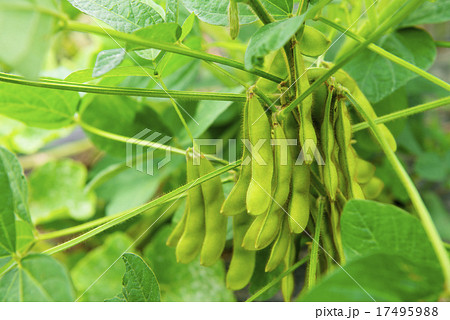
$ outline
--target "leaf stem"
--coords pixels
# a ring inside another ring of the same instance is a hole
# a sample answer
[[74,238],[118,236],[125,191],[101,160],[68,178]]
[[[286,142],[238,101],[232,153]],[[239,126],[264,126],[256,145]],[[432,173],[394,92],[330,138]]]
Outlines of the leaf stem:
[[[406,109],[395,112],[373,119],[374,123],[379,124],[388,122],[403,118],[423,112],[429,110],[444,106],[450,104],[450,95],[449,97],[445,97],[431,102],[422,104]],[[369,122],[362,122],[352,126],[353,132],[356,132],[370,127]]]
[[104,30],[103,28],[74,21],[68,21],[65,27],[68,30],[88,33],[111,37],[118,40],[126,41],[126,42],[140,45],[146,48],[151,48],[183,55],[228,66],[241,70],[272,81],[278,83],[283,81],[283,79],[275,75],[266,72],[260,69],[247,70],[244,65],[245,64],[227,58],[195,50],[190,49],[177,45],[160,42],[150,41],[134,35],[121,32],[112,29]]
[[266,285],[245,301],[246,302],[252,302],[266,292],[271,288],[278,283],[286,276],[293,272],[308,261],[308,256],[307,256],[302,259],[293,265],[285,271],[276,277],[276,278]]
[[428,236],[441,265],[445,281],[445,288],[446,292],[450,292],[450,260],[438,232],[426,207],[419,193],[410,177],[397,157],[390,147],[386,139],[375,122],[365,111],[348,90],[345,90],[345,94],[360,115],[366,120],[369,125],[371,130],[376,138],[387,158],[406,190]]
[[[425,71],[403,59],[387,51],[373,43],[372,43],[367,46],[367,48],[385,58],[411,71],[435,84],[449,91],[450,91],[450,84]],[[329,26],[349,36],[360,43],[362,43],[366,40],[364,38],[341,26],[326,18],[320,17],[318,20]]]
[[124,212],[112,217],[111,219],[97,227],[75,238],[42,252],[51,255],[63,251],[76,245],[102,232],[136,216],[150,209],[174,200],[178,197],[182,196],[188,190],[219,175],[227,172],[239,166],[241,162],[240,160],[227,165],[199,178],[193,182],[182,186],[143,205],[133,209]]
[[0,82],[4,82],[23,85],[53,89],[79,92],[110,95],[117,95],[134,96],[158,98],[170,98],[170,96],[176,99],[195,100],[231,101],[242,102],[246,101],[246,94],[222,93],[198,92],[190,91],[176,91],[170,90],[166,92],[163,90],[155,90],[138,88],[106,86],[69,82],[61,80],[49,79],[31,80],[23,78],[23,77],[0,72]]
[[435,45],[438,47],[446,48],[450,48],[450,41],[435,41]]

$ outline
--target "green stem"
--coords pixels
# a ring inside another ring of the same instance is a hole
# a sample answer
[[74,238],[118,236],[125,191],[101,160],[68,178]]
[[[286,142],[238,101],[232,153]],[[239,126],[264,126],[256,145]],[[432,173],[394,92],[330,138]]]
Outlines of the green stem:
[[[395,112],[373,119],[374,123],[379,124],[388,122],[403,118],[423,112],[429,110],[444,106],[450,103],[450,97],[445,97],[431,102],[419,105],[406,109]],[[362,122],[352,126],[353,132],[356,132],[370,127],[369,122]]]
[[445,281],[445,288],[446,292],[450,292],[450,261],[442,241],[429,213],[419,193],[410,177],[397,157],[390,147],[386,139],[380,129],[375,122],[365,111],[350,93],[346,90],[345,94],[354,106],[356,110],[368,123],[372,132],[376,138],[387,158],[406,190],[419,217],[432,245],[441,265]]
[[262,22],[264,24],[268,24],[276,21],[274,19],[267,11],[259,0],[248,0],[248,3],[258,17]]
[[314,238],[312,244],[307,275],[308,273],[307,285],[308,289],[312,288],[315,285],[317,277],[317,266],[319,257],[318,256],[319,249],[320,233],[322,221],[324,210],[324,204],[325,200],[322,197],[318,199],[318,213],[316,221],[315,231]]
[[446,48],[450,48],[450,41],[435,41],[435,45],[438,47]]
[[46,254],[54,254],[63,251],[76,245],[106,230],[124,222],[150,209],[168,202],[176,200],[191,188],[229,171],[239,166],[242,161],[238,161],[225,166],[199,178],[193,182],[178,188],[150,202],[131,210],[126,211],[113,217],[112,219],[101,225],[77,237],[45,251]]
[[273,280],[262,288],[249,298],[245,301],[248,302],[252,302],[278,283],[286,276],[293,272],[308,261],[308,256],[307,256],[302,259],[293,265],[285,271],[279,275]]
[[345,53],[335,64],[335,65],[315,81],[312,85],[293,101],[285,109],[280,112],[281,119],[285,118],[287,114],[293,110],[298,105],[326,80],[350,61],[361,51],[373,42],[374,42],[392,27],[396,25],[400,22],[419,5],[424,1],[422,0],[411,0],[402,8],[391,14],[393,17],[384,21],[372,34],[369,38],[355,47]]
[[163,90],[155,90],[138,88],[106,86],[86,84],[49,79],[32,80],[26,79],[20,76],[13,75],[0,72],[0,82],[6,82],[16,84],[53,89],[79,92],[110,95],[117,95],[134,96],[160,98],[168,98],[172,97],[176,99],[195,100],[233,101],[240,102],[246,102],[246,94],[222,93],[196,92],[190,91],[176,91],[170,90],[166,92]]
[[110,29],[106,30],[100,27],[72,21],[68,21],[65,27],[67,30],[97,34],[103,36],[107,36],[116,39],[143,46],[145,48],[151,48],[188,56],[194,58],[217,63],[235,68],[278,83],[284,80],[260,69],[248,70],[245,68],[244,64],[227,58],[203,52],[182,47],[178,45],[171,44],[146,40],[135,35],[125,33]]
[[[449,91],[450,91],[450,84],[425,71],[414,65],[397,56],[372,43],[367,46],[367,48],[374,52],[399,65],[411,71],[435,84]],[[363,43],[366,39],[339,25],[325,18],[321,17],[318,19],[325,24],[349,36],[360,43]]]

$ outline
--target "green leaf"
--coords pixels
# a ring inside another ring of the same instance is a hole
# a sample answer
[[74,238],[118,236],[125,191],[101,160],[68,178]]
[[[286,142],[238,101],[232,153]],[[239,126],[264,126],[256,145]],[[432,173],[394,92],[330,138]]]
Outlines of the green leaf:
[[[207,1],[201,0],[180,0],[183,4],[190,12],[194,12],[200,20],[210,24],[222,26],[226,26],[229,24],[228,17],[228,10],[229,0],[211,0]],[[253,13],[251,9],[246,5],[242,3],[238,3],[239,15],[241,24],[248,24],[253,22],[257,20],[257,18]]]
[[263,0],[262,3],[264,6],[273,17],[278,20],[278,19],[282,19],[287,17],[292,13],[293,7],[293,0]]
[[120,294],[119,294],[113,298],[104,300],[106,302],[127,302],[125,298],[121,292]]
[[109,0],[68,0],[72,5],[81,11],[110,25],[110,26],[119,31],[130,33],[139,29],[150,25],[164,22],[163,17],[153,8],[144,2],[137,0],[109,1]]
[[81,301],[103,301],[115,295],[123,289],[121,284],[122,277],[125,272],[125,266],[121,263],[117,263],[124,252],[129,251],[132,241],[127,235],[120,232],[116,232],[108,236],[104,241],[102,245],[84,255],[73,268],[71,271],[73,281],[79,295],[83,294]]
[[[377,54],[366,49],[355,57],[350,64],[343,68],[355,79],[363,92],[371,102],[377,102],[404,85],[410,80],[418,75],[404,68]],[[396,31],[381,38],[377,43],[379,46],[393,54],[425,70],[431,66],[436,56],[436,48],[432,38],[425,30],[413,28],[409,28]]]
[[342,240],[345,254],[348,260],[352,260],[358,257],[380,252],[398,255],[407,258],[420,264],[429,264],[439,267],[439,263],[429,240],[419,220],[406,212],[394,206],[366,200],[349,200],[344,208],[341,219],[341,224]]
[[153,272],[145,262],[137,255],[130,253],[125,253],[122,257],[125,263],[126,269],[123,279],[123,286],[122,293],[127,302],[160,302],[160,291],[158,282]]
[[29,78],[37,78],[46,56],[50,44],[52,31],[56,19],[52,16],[36,9],[37,6],[46,10],[57,11],[53,0],[42,0],[38,2],[31,0],[0,0],[0,30],[3,30],[0,34],[0,61],[6,64],[14,70]]
[[[253,295],[272,281],[283,272],[283,262],[274,270],[270,272],[265,272],[265,266],[267,262],[270,255],[270,251],[271,247],[267,249],[263,250],[257,252],[256,259],[255,269],[249,285],[249,294]],[[266,301],[272,298],[280,289],[281,284],[280,282],[273,286],[255,300],[256,301]]]
[[258,30],[251,38],[245,54],[245,67],[249,70],[262,65],[264,57],[271,52],[279,49],[283,47],[298,30],[304,22],[305,17],[304,15],[296,17],[265,25]]
[[[125,66],[121,67],[118,67],[100,76],[103,78],[108,78],[112,77],[125,79],[127,77],[148,77],[148,74],[153,74],[154,70],[153,68],[146,66]],[[65,81],[72,82],[83,83],[91,81],[97,79],[93,75],[94,69],[83,69],[85,70],[80,70],[72,73],[66,77]]]
[[400,27],[428,24],[446,22],[449,20],[450,14],[450,0],[436,0],[434,1],[426,1],[418,8],[411,14],[407,17],[405,21],[401,23]]
[[210,268],[202,267],[197,260],[188,264],[181,264],[177,263],[175,255],[175,249],[166,246],[166,241],[171,231],[170,227],[164,227],[154,235],[151,241],[144,250],[144,258],[149,261],[161,287],[161,297],[162,301],[187,301],[191,302],[198,301],[234,301],[234,295],[225,287],[225,270],[223,262],[220,261]]
[[422,178],[429,181],[436,182],[441,182],[448,181],[449,174],[448,165],[444,157],[432,152],[424,152],[419,155],[416,162],[414,166],[416,173]]
[[2,82],[0,84],[0,113],[6,116],[20,121],[30,126],[51,129],[61,128],[73,124],[76,110],[79,100],[79,94],[75,92],[49,89],[46,88],[32,87]]
[[443,278],[441,270],[437,266],[412,261],[402,256],[383,253],[375,253],[352,261],[341,268],[337,268],[330,274],[324,278],[314,287],[302,297],[301,301],[318,302],[370,302],[374,300],[378,302],[436,301],[443,287]]
[[445,198],[441,199],[436,193],[432,192],[425,192],[423,195],[425,203],[431,214],[435,225],[439,232],[443,240],[450,243],[450,228],[447,227],[450,225],[450,216],[447,209],[444,204]]
[[179,9],[179,0],[167,0],[166,5],[166,22],[171,23],[178,23]]
[[20,264],[9,271],[0,279],[0,301],[11,302],[46,302],[75,301],[74,292],[70,278],[65,267],[52,257],[41,254],[30,254],[21,260]]
[[125,57],[126,51],[122,49],[113,49],[109,50],[105,50],[101,52],[97,55],[97,59],[93,70],[92,77],[99,77],[107,73],[115,68],[121,64]]
[[31,174],[29,179],[30,187],[30,209],[33,220],[39,223],[44,221],[48,221],[68,217],[78,220],[84,220],[90,218],[95,212],[96,197],[93,193],[85,194],[83,190],[86,183],[87,175],[87,171],[84,165],[69,159],[52,161],[34,170]]

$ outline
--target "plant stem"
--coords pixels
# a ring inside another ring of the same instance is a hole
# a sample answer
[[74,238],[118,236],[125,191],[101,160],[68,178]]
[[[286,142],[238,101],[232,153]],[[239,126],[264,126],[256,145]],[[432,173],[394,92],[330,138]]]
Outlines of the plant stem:
[[293,272],[308,261],[308,256],[307,256],[302,259],[293,265],[285,271],[279,275],[273,280],[262,288],[249,298],[245,301],[248,302],[252,302],[266,292],[271,288],[278,283],[286,276]]
[[150,202],[131,210],[126,211],[115,216],[105,223],[77,237],[45,251],[42,253],[53,254],[63,251],[76,245],[102,232],[136,216],[152,208],[177,199],[190,189],[219,175],[227,172],[239,166],[241,162],[241,160],[225,166],[199,178],[193,182],[182,186]]
[[298,105],[317,88],[331,76],[345,65],[362,50],[375,41],[392,27],[396,25],[400,22],[419,5],[424,1],[422,0],[411,0],[402,8],[398,9],[397,12],[392,14],[393,17],[384,21],[372,34],[369,38],[355,47],[348,51],[337,61],[333,67],[315,81],[312,85],[293,101],[286,108],[281,111],[279,115],[281,119],[285,118],[287,114],[293,110]]
[[65,27],[67,30],[90,33],[105,36],[112,37],[112,38],[143,46],[145,48],[151,48],[188,56],[194,58],[217,63],[235,68],[278,83],[283,81],[283,79],[259,69],[247,70],[244,65],[245,64],[227,58],[203,52],[182,47],[178,45],[171,44],[160,42],[150,41],[139,37],[133,34],[129,34],[110,29],[106,30],[100,27],[77,22],[75,21],[68,21]]
[[372,132],[376,138],[392,167],[402,183],[408,194],[417,213],[428,236],[441,265],[445,281],[445,288],[446,292],[450,292],[450,260],[438,232],[426,207],[419,193],[410,177],[395,154],[390,147],[386,139],[375,122],[365,111],[348,91],[344,92],[357,111],[368,123]]
[[446,48],[450,48],[450,41],[435,41],[435,45],[438,47]]
[[274,19],[267,11],[259,0],[248,0],[248,3],[258,17],[262,22],[264,24],[268,24],[276,21]]
[[5,82],[23,85],[53,89],[79,92],[110,95],[117,95],[134,96],[160,98],[167,98],[172,97],[176,99],[195,100],[231,101],[242,102],[246,101],[246,94],[222,93],[198,92],[188,91],[176,91],[170,90],[166,92],[163,90],[155,90],[138,88],[105,86],[86,84],[49,79],[31,80],[26,79],[20,76],[13,75],[0,72],[0,82]]
[[[450,91],[450,84],[425,71],[403,59],[397,56],[372,43],[367,46],[367,48],[385,58],[411,71],[435,84],[449,91]],[[329,26],[349,36],[360,43],[362,43],[366,40],[364,38],[341,26],[325,18],[321,17],[318,20]]]
[[[450,103],[450,95],[449,97],[445,97],[431,102],[419,105],[406,109],[395,112],[373,119],[374,123],[379,124],[388,122],[403,118],[423,112],[429,110],[444,106]],[[352,128],[353,132],[356,132],[370,127],[369,122],[360,122],[362,123],[355,124]]]
[[324,210],[324,202],[326,201],[321,196],[318,200],[318,213],[316,221],[314,238],[312,244],[307,274],[308,274],[307,284],[308,290],[312,288],[315,285],[317,277],[317,270],[319,245],[320,237],[320,233],[322,221]]

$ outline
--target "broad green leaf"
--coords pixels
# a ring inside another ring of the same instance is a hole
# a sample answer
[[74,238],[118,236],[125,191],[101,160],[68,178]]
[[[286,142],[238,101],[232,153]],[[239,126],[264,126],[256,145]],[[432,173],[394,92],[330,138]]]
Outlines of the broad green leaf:
[[[50,44],[52,32],[56,19],[52,16],[44,12],[46,10],[57,11],[53,0],[42,0],[38,1],[28,0],[0,0],[0,35],[0,61],[11,67],[13,71],[16,71],[25,76],[31,78],[37,78],[46,56]],[[42,10],[37,10],[38,6]]]
[[6,116],[20,121],[30,126],[51,129],[61,128],[71,125],[74,121],[74,117],[79,100],[79,94],[75,92],[49,89],[46,88],[32,87],[2,82],[0,84],[0,113]]
[[117,232],[110,235],[104,240],[102,245],[98,247],[86,254],[81,258],[71,271],[72,278],[78,295],[83,294],[81,301],[103,301],[112,297],[122,290],[122,284],[121,286],[122,277],[125,272],[125,266],[119,261],[121,256],[130,249],[132,241],[128,236],[120,232]]
[[113,298],[110,299],[106,299],[105,302],[127,302],[125,298],[121,292],[120,294],[119,294]]
[[188,264],[181,264],[177,263],[175,255],[175,249],[166,246],[166,242],[172,228],[164,227],[153,236],[151,241],[144,250],[144,256],[149,262],[160,284],[162,301],[187,301],[191,302],[200,301],[235,301],[234,296],[225,286],[225,270],[222,260],[211,267],[202,267],[197,260]]
[[85,194],[83,189],[86,183],[87,175],[87,170],[82,164],[69,159],[52,161],[34,170],[31,174],[29,179],[30,187],[30,209],[33,220],[38,223],[61,218],[72,218],[76,220],[84,220],[90,218],[95,212],[96,197],[93,193]]
[[179,9],[179,0],[167,0],[166,5],[166,22],[171,23],[171,22],[176,23],[178,23]]
[[119,66],[125,57],[126,51],[122,49],[113,49],[109,50],[105,50],[101,52],[97,55],[97,59],[93,70],[92,77],[96,78],[101,76],[105,74]]
[[[350,64],[343,68],[355,79],[364,93],[371,102],[377,102],[404,85],[410,80],[418,76],[416,74],[366,49],[355,57]],[[382,48],[422,69],[426,70],[432,65],[436,55],[436,48],[432,38],[425,30],[412,28],[398,30],[383,37],[376,43]]]
[[[101,76],[103,78],[115,77],[124,79],[127,77],[148,77],[149,74],[152,75],[154,71],[154,69],[150,67],[146,66],[124,66],[122,67],[118,67],[106,73]],[[83,69],[85,70],[80,70],[72,73],[66,77],[65,81],[72,82],[83,83],[98,79],[93,76],[94,69]]]
[[68,0],[72,5],[81,11],[110,25],[110,26],[119,31],[130,33],[139,29],[150,25],[164,22],[163,17],[153,8],[142,1],[136,0],[113,1],[107,0]]
[[431,214],[435,225],[439,232],[443,240],[450,243],[450,228],[447,227],[450,225],[450,216],[447,209],[444,204],[445,198],[441,199],[436,193],[429,191],[431,192],[424,192],[423,196],[425,203]]
[[304,22],[305,15],[267,24],[260,28],[252,37],[245,54],[245,65],[246,69],[251,69],[262,66],[264,59],[266,55],[283,47],[298,30]]
[[450,15],[450,0],[436,0],[434,1],[426,1],[403,21],[400,26],[401,27],[435,23],[448,22]]
[[448,167],[448,164],[444,158],[438,154],[433,152],[426,152],[419,154],[414,166],[416,173],[423,179],[434,182],[441,182],[448,181],[450,171]]
[[74,301],[75,297],[74,292],[70,278],[65,267],[52,257],[42,254],[30,254],[21,260],[20,265],[16,266],[5,274],[0,280],[0,301],[11,302],[45,302]]
[[301,301],[318,302],[370,302],[374,301],[381,302],[436,301],[443,288],[443,277],[439,266],[427,264],[420,262],[414,262],[403,256],[385,253],[375,253],[352,261],[340,268],[336,268],[332,273],[325,277],[314,287],[302,297]]
[[[194,12],[200,20],[210,24],[222,26],[226,26],[229,24],[228,17],[228,10],[229,0],[210,0],[206,1],[202,0],[180,0],[183,4],[190,12]],[[257,20],[257,18],[253,13],[251,9],[246,5],[242,3],[238,3],[239,15],[241,24],[248,24],[253,22]]]
[[264,6],[268,11],[275,19],[279,19],[288,17],[292,12],[293,6],[293,0],[263,0],[262,2]]
[[130,253],[125,253],[122,257],[125,263],[126,269],[123,279],[123,286],[122,293],[127,302],[160,302],[160,291],[158,282],[153,272],[145,262],[137,255]]
[[353,260],[358,257],[380,252],[402,256],[419,264],[428,264],[440,267],[433,249],[419,220],[401,209],[394,206],[366,200],[350,200],[344,208],[341,219],[341,224],[342,240],[346,257],[349,260]]

